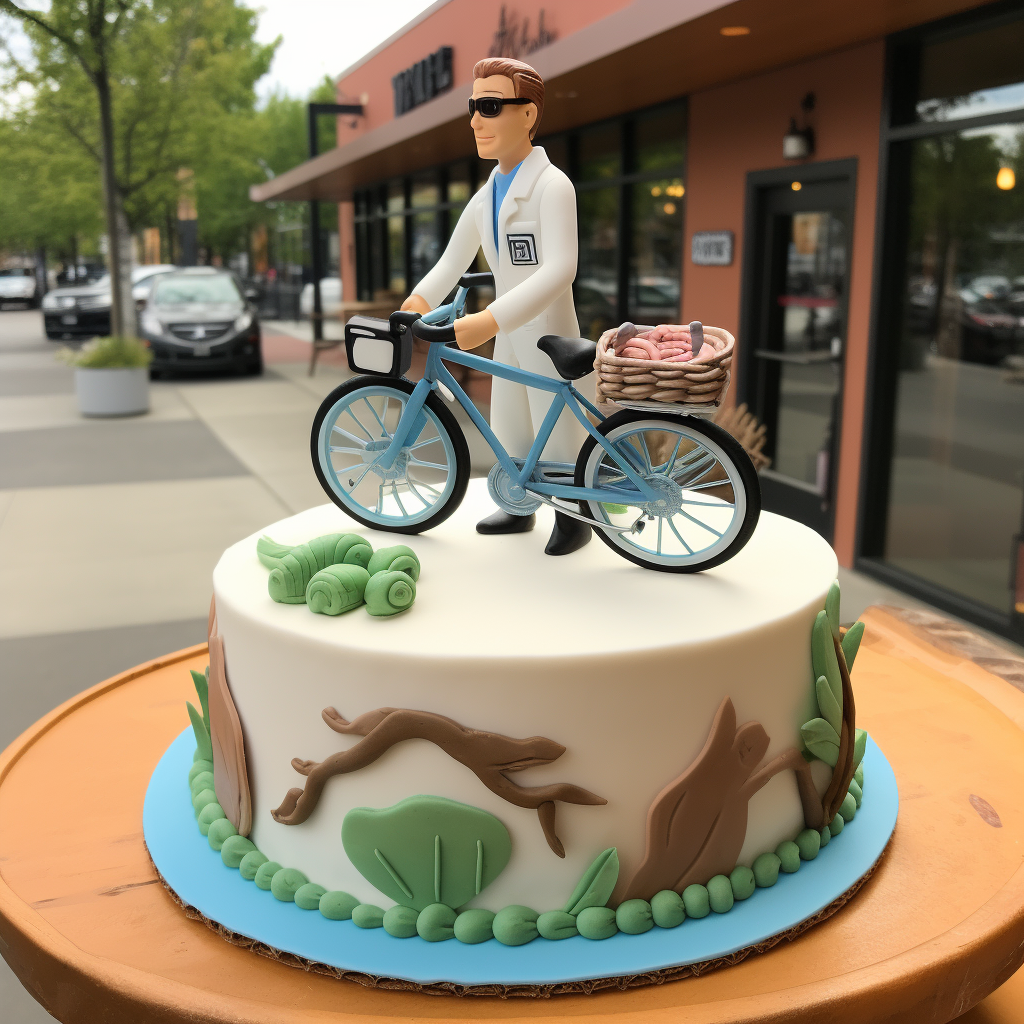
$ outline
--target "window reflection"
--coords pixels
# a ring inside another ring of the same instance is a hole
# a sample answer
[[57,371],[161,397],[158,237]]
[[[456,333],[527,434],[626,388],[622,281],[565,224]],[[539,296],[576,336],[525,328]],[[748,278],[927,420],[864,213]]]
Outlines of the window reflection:
[[909,246],[900,339],[900,361],[885,556],[894,565],[1005,614],[1011,610],[1012,538],[1020,531],[1024,458],[1024,187],[1000,188],[996,181],[1002,166],[1024,172],[1024,130],[1007,124],[988,129],[948,133],[910,143]]
[[628,319],[641,324],[671,323],[677,319],[680,299],[680,272],[683,218],[683,200],[685,189],[680,177],[672,177],[636,183],[630,186],[632,235],[630,250],[627,304]]
[[617,308],[618,285],[617,270],[619,188],[611,188],[582,190],[578,195],[579,239],[579,257],[574,296],[581,333],[585,337],[596,338],[605,330],[618,323]]

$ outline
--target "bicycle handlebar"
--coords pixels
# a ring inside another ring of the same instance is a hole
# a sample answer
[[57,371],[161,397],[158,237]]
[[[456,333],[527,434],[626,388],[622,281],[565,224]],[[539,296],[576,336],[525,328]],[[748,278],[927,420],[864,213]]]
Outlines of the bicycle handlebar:
[[434,326],[427,324],[421,319],[416,319],[411,328],[415,338],[432,343],[447,343],[456,341],[454,325]]
[[463,274],[459,281],[459,286],[463,288],[478,287],[486,286],[493,287],[494,283],[493,273],[489,272],[469,273]]

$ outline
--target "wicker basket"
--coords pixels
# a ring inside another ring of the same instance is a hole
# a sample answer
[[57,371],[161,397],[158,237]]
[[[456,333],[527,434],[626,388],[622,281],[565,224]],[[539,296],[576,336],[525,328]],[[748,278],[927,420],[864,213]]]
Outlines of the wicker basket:
[[618,329],[607,330],[599,339],[595,361],[598,402],[656,402],[670,404],[702,405],[712,409],[720,405],[728,388],[735,337],[723,329],[704,326],[704,341],[714,347],[716,353],[710,359],[676,362],[621,357],[614,354],[611,343]]

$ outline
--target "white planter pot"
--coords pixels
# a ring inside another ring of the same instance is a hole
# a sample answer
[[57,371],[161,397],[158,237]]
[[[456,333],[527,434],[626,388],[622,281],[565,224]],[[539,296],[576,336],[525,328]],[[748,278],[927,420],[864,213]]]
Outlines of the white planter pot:
[[149,412],[149,372],[147,368],[75,368],[75,386],[80,413],[87,417],[112,417],[136,415]]

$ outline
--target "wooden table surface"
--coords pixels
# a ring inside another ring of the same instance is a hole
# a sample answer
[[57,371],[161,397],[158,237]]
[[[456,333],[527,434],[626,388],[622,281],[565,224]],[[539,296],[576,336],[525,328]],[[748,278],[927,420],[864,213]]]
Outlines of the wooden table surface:
[[544,1022],[615,1019],[626,1024],[777,1022],[944,1022],[964,1013],[964,1024],[1018,1024],[1024,1017],[1024,972],[1010,980],[1024,956],[1024,692],[946,647],[930,643],[920,629],[872,608],[854,675],[859,724],[868,729],[895,768],[901,803],[896,832],[880,866],[850,906],[796,940],[727,969],[651,988],[586,996],[506,1000],[382,992],[298,970],[234,947],[182,914],[158,881],[142,840],[142,804],[150,773],[166,747],[187,723],[185,700],[195,697],[187,669],[206,665],[205,645],[169,655],[88,690],[41,720],[0,756],[0,950],[33,996],[64,1024],[186,1022],[384,1024],[401,1019]]

